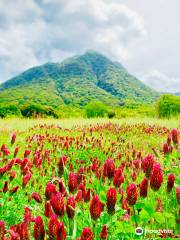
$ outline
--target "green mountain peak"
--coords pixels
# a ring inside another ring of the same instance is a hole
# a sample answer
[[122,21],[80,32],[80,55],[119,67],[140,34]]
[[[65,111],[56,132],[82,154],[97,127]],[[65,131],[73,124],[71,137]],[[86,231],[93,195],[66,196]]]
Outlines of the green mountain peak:
[[9,103],[15,103],[19,105],[22,105],[30,101],[33,102],[54,107],[58,107],[62,105],[70,105],[78,107],[84,106],[89,102],[93,100],[100,101],[108,105],[119,106],[127,102],[139,102],[148,103],[153,102],[158,95],[159,94],[148,87],[132,75],[119,63],[112,61],[105,56],[93,50],[88,50],[82,55],[69,58],[59,63],[47,63],[40,66],[34,67],[11,79],[0,85],[0,104],[8,102]]

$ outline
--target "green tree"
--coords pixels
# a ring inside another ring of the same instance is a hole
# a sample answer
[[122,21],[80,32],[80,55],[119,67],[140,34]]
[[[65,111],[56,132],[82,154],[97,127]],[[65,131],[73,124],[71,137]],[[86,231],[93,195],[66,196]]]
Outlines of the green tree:
[[51,116],[57,118],[58,118],[58,116],[54,109],[50,107],[41,105],[39,104],[29,103],[25,105],[21,108],[21,112],[23,116],[28,117],[42,117]]
[[104,117],[107,112],[107,108],[103,103],[95,101],[90,102],[85,108],[86,114],[86,115],[88,118],[103,117]]
[[180,114],[180,97],[168,94],[165,94],[160,97],[157,102],[157,106],[158,116],[161,117],[166,117],[168,118],[172,116],[176,116],[176,115]]
[[21,112],[19,108],[15,105],[6,105],[2,104],[4,105],[0,105],[0,117],[3,118],[9,117],[12,116],[21,116]]

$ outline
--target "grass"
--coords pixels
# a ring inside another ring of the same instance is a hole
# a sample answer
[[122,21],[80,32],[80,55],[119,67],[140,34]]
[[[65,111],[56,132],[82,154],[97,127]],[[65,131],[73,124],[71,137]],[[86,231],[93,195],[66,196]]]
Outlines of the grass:
[[[76,204],[76,214],[74,220],[74,234],[69,229],[71,225],[66,213],[61,220],[64,222],[68,237],[67,239],[75,239],[80,236],[84,227],[90,227],[96,236],[94,240],[99,239],[99,234],[103,225],[107,224],[109,231],[109,239],[143,239],[134,234],[136,224],[144,228],[152,230],[159,229],[172,229],[174,236],[179,236],[176,222],[178,218],[178,207],[175,195],[175,189],[167,196],[166,189],[167,178],[170,172],[176,176],[175,187],[179,186],[180,181],[179,176],[179,152],[176,146],[172,153],[165,156],[162,151],[162,145],[166,141],[169,130],[176,127],[180,128],[180,121],[176,119],[129,118],[125,119],[104,119],[8,119],[0,120],[0,146],[5,143],[10,152],[7,157],[1,154],[0,168],[4,167],[13,158],[15,147],[19,145],[19,151],[16,158],[24,159],[24,152],[28,149],[32,151],[28,157],[28,163],[34,163],[27,168],[14,164],[11,170],[15,172],[16,176],[11,182],[9,179],[9,171],[1,176],[0,187],[0,220],[5,221],[7,230],[11,225],[23,222],[24,209],[27,205],[29,207],[33,216],[42,216],[47,231],[49,219],[44,215],[45,193],[45,189],[47,182],[52,181],[58,189],[58,179],[59,175],[58,164],[60,156],[67,155],[67,160],[64,169],[64,173],[60,176],[66,188],[68,194],[75,197],[77,193],[70,193],[68,183],[69,176],[71,167],[76,174],[82,166],[85,170],[85,187],[91,189],[91,200],[94,192],[98,195],[102,203],[106,204],[106,193],[110,187],[114,187],[112,179],[105,179],[96,177],[102,172],[105,161],[109,158],[113,159],[116,169],[121,165],[123,160],[126,165],[123,171],[125,181],[120,185],[125,193],[126,188],[130,183],[135,182],[138,187],[145,175],[142,168],[133,168],[132,159],[138,159],[138,152],[141,151],[144,158],[147,154],[153,154],[156,161],[162,165],[164,179],[161,187],[158,192],[154,192],[149,185],[147,198],[138,197],[137,204],[129,209],[128,221],[124,220],[126,210],[122,208],[121,200],[121,194],[117,193],[117,201],[114,216],[108,215],[106,206],[99,219],[95,222],[91,218],[89,208],[90,202]],[[29,167],[33,174],[26,186],[23,186],[23,178],[29,171]],[[32,197],[33,192],[38,193],[42,199],[42,203],[38,203]],[[157,201],[158,197],[162,200],[163,206],[162,210],[157,211]],[[32,222],[28,230],[30,239],[33,239],[33,229],[34,223]],[[16,132],[17,138],[14,144],[11,144],[11,140],[10,133]],[[96,172],[90,170],[92,166],[92,160],[97,166]],[[12,194],[10,190],[17,186],[19,187],[17,192]],[[8,182],[8,190],[3,192],[5,182]],[[49,127],[48,126],[40,127],[41,124],[53,125]],[[132,172],[136,175],[135,179],[132,178]],[[92,125],[93,131],[91,132],[89,125]],[[64,128],[55,127],[56,124]],[[152,239],[161,239],[158,236]],[[115,124],[103,124],[111,122]],[[64,197],[65,202],[68,200]],[[135,148],[135,156],[133,154]],[[40,159],[44,159],[41,163]]]
[[6,132],[15,130],[16,131],[25,131],[25,130],[38,124],[46,124],[50,125],[53,124],[57,124],[65,128],[71,128],[76,125],[80,125],[82,126],[84,125],[95,124],[99,123],[100,124],[104,123],[109,122],[120,124],[124,124],[131,125],[142,123],[147,124],[154,124],[160,126],[164,126],[170,128],[179,128],[180,126],[180,119],[176,118],[168,119],[148,118],[132,118],[112,119],[102,118],[90,119],[80,118],[60,119],[53,119],[49,118],[43,119],[25,119],[14,118],[10,119],[1,119],[0,122],[0,131]]

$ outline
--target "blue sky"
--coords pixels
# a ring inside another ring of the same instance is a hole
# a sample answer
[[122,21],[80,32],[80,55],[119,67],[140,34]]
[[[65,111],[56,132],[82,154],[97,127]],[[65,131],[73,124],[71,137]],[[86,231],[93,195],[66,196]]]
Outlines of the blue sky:
[[33,66],[42,64],[46,62],[59,62],[66,58],[76,54],[81,54],[88,49],[93,49],[103,53],[112,59],[121,62],[129,71],[151,87],[159,91],[176,92],[180,91],[180,29],[179,25],[180,19],[180,0],[115,0],[0,0],[0,83],[12,77]]

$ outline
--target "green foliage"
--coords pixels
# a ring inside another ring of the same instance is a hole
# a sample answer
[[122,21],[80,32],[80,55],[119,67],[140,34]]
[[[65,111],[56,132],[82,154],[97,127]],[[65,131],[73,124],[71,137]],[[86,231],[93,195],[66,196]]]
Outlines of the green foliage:
[[58,118],[58,115],[53,108],[45,106],[43,106],[39,104],[30,103],[25,105],[21,108],[21,112],[24,117],[42,117],[51,116],[55,118]]
[[[87,113],[86,105],[87,105],[97,101],[102,103],[112,110],[107,113],[108,118],[112,118],[115,116],[118,118],[124,117],[145,116],[154,116],[156,111],[147,105],[152,103],[159,94],[149,88],[127,72],[127,70],[119,63],[113,62],[104,56],[94,51],[87,51],[84,55],[71,58],[66,60],[61,63],[50,63],[37,67],[32,68],[24,72],[18,76],[0,85],[0,105],[8,105],[7,104],[18,106],[19,110],[12,114],[19,116],[21,109],[28,105],[32,105],[27,111],[23,110],[23,116],[47,116],[48,114],[51,116],[64,118],[71,117],[83,117],[84,107]],[[105,106],[99,106],[105,110],[98,112],[92,112],[85,115],[92,117],[98,116],[101,117],[106,115]],[[2,114],[0,116],[4,117],[10,113]]]
[[110,110],[110,112],[109,110],[107,114],[108,118],[112,119],[111,118],[115,117],[116,113],[114,111]]
[[21,116],[21,113],[19,109],[16,105],[0,105],[0,117],[3,118],[13,116]]
[[176,116],[176,115],[180,114],[180,97],[171,95],[170,94],[166,94],[162,96],[158,99],[157,105],[157,109],[159,117],[168,117],[168,118],[172,116]]
[[[1,220],[5,221],[6,231],[6,238],[9,237],[9,230],[10,226],[19,224],[23,221],[24,211],[24,207],[29,207],[33,217],[40,216],[43,218],[45,230],[48,230],[49,219],[44,216],[44,212],[46,199],[45,194],[45,190],[47,182],[52,182],[58,188],[59,171],[58,164],[60,156],[66,155],[67,159],[61,179],[63,181],[67,194],[75,197],[78,191],[69,194],[68,181],[68,176],[72,169],[76,174],[82,165],[85,169],[92,169],[92,159],[98,159],[98,169],[101,171],[107,158],[116,159],[115,164],[116,170],[122,162],[122,158],[117,157],[120,149],[125,162],[127,162],[133,157],[132,153],[135,148],[138,152],[142,148],[142,157],[152,152],[152,148],[156,149],[159,155],[155,160],[162,165],[164,179],[161,188],[155,193],[149,185],[147,198],[142,198],[138,193],[138,198],[136,204],[130,210],[131,214],[128,215],[127,211],[123,209],[120,200],[122,195],[117,192],[117,200],[115,208],[115,213],[112,215],[107,214],[106,201],[106,195],[107,191],[110,187],[114,187],[113,180],[98,178],[96,172],[91,170],[84,173],[84,177],[86,180],[86,189],[91,189],[91,200],[93,194],[97,194],[101,202],[105,204],[104,208],[99,219],[95,221],[92,220],[90,214],[90,202],[76,202],[75,215],[73,219],[69,220],[66,213],[61,217],[60,221],[64,222],[67,235],[67,239],[76,239],[80,237],[83,227],[90,227],[94,235],[94,240],[100,239],[99,234],[104,224],[108,226],[108,239],[145,239],[150,237],[152,239],[160,239],[159,233],[151,234],[145,233],[145,230],[173,229],[173,238],[179,237],[178,218],[178,212],[179,208],[176,201],[175,187],[179,186],[179,170],[178,166],[180,154],[178,149],[174,148],[172,153],[168,154],[168,165],[164,165],[164,156],[161,149],[170,129],[166,128],[172,120],[166,121],[158,118],[159,124],[154,119],[152,123],[145,124],[142,119],[138,123],[118,120],[90,119],[71,119],[62,121],[51,119],[10,120],[6,119],[0,121],[1,125],[0,128],[1,132],[0,145],[5,144],[10,151],[9,155],[5,156],[0,163],[1,168],[7,165],[13,157],[15,148],[20,146],[17,158],[23,159],[25,149],[31,150],[29,157],[29,161],[34,161],[37,149],[41,149],[42,156],[48,156],[41,162],[41,167],[37,167],[35,163],[31,165],[32,177],[24,188],[22,186],[23,172],[18,164],[13,164],[11,171],[16,173],[15,178],[10,180],[10,172],[6,171],[1,177],[0,186],[1,191],[0,204],[0,212]],[[142,167],[138,169],[137,179],[133,180],[131,174],[134,169],[133,165],[124,169],[124,182],[120,185],[125,193],[127,185],[134,182],[138,187],[145,175]],[[167,193],[167,178],[169,173],[174,173],[176,177],[175,186],[171,193]],[[42,203],[39,203],[30,197],[33,192],[37,192],[42,198]],[[33,239],[34,222],[28,224],[29,239]],[[144,235],[140,236],[135,235],[136,222],[144,231]],[[15,142],[12,146],[10,136],[12,129],[18,134]],[[161,213],[157,211],[157,199],[161,199],[162,207]],[[20,187],[16,193],[11,193],[11,189],[16,186]],[[64,143],[68,141],[70,143],[68,149],[63,147]],[[8,190],[4,192],[4,185],[8,181]],[[178,120],[171,127],[179,126]],[[54,143],[55,139],[59,147],[54,148]],[[85,137],[88,141],[82,140],[82,131]],[[93,126],[93,132],[88,131]],[[7,126],[5,130],[3,126]],[[76,140],[80,138],[80,142]]]
[[143,103],[142,102],[152,103],[158,95],[157,93],[153,91],[137,79],[128,73],[126,69],[118,63],[113,62],[104,56],[96,52],[88,51],[84,55],[68,59],[61,63],[50,63],[37,67],[31,68],[18,76],[6,82],[0,86],[0,103],[14,103],[17,105],[23,105],[30,101],[37,104],[47,105],[55,108],[61,105],[69,106],[70,105],[81,109],[92,101],[97,101],[102,102],[106,105],[115,107],[123,106],[127,101]]
[[116,108],[114,108],[115,114],[116,114],[116,118],[126,118],[143,117],[156,117],[155,105],[146,105],[142,104],[140,105],[131,106],[127,106]]
[[98,102],[92,101],[94,102],[91,102],[85,107],[86,115],[88,118],[100,117],[104,117],[107,112],[107,108],[103,103],[99,102]]

